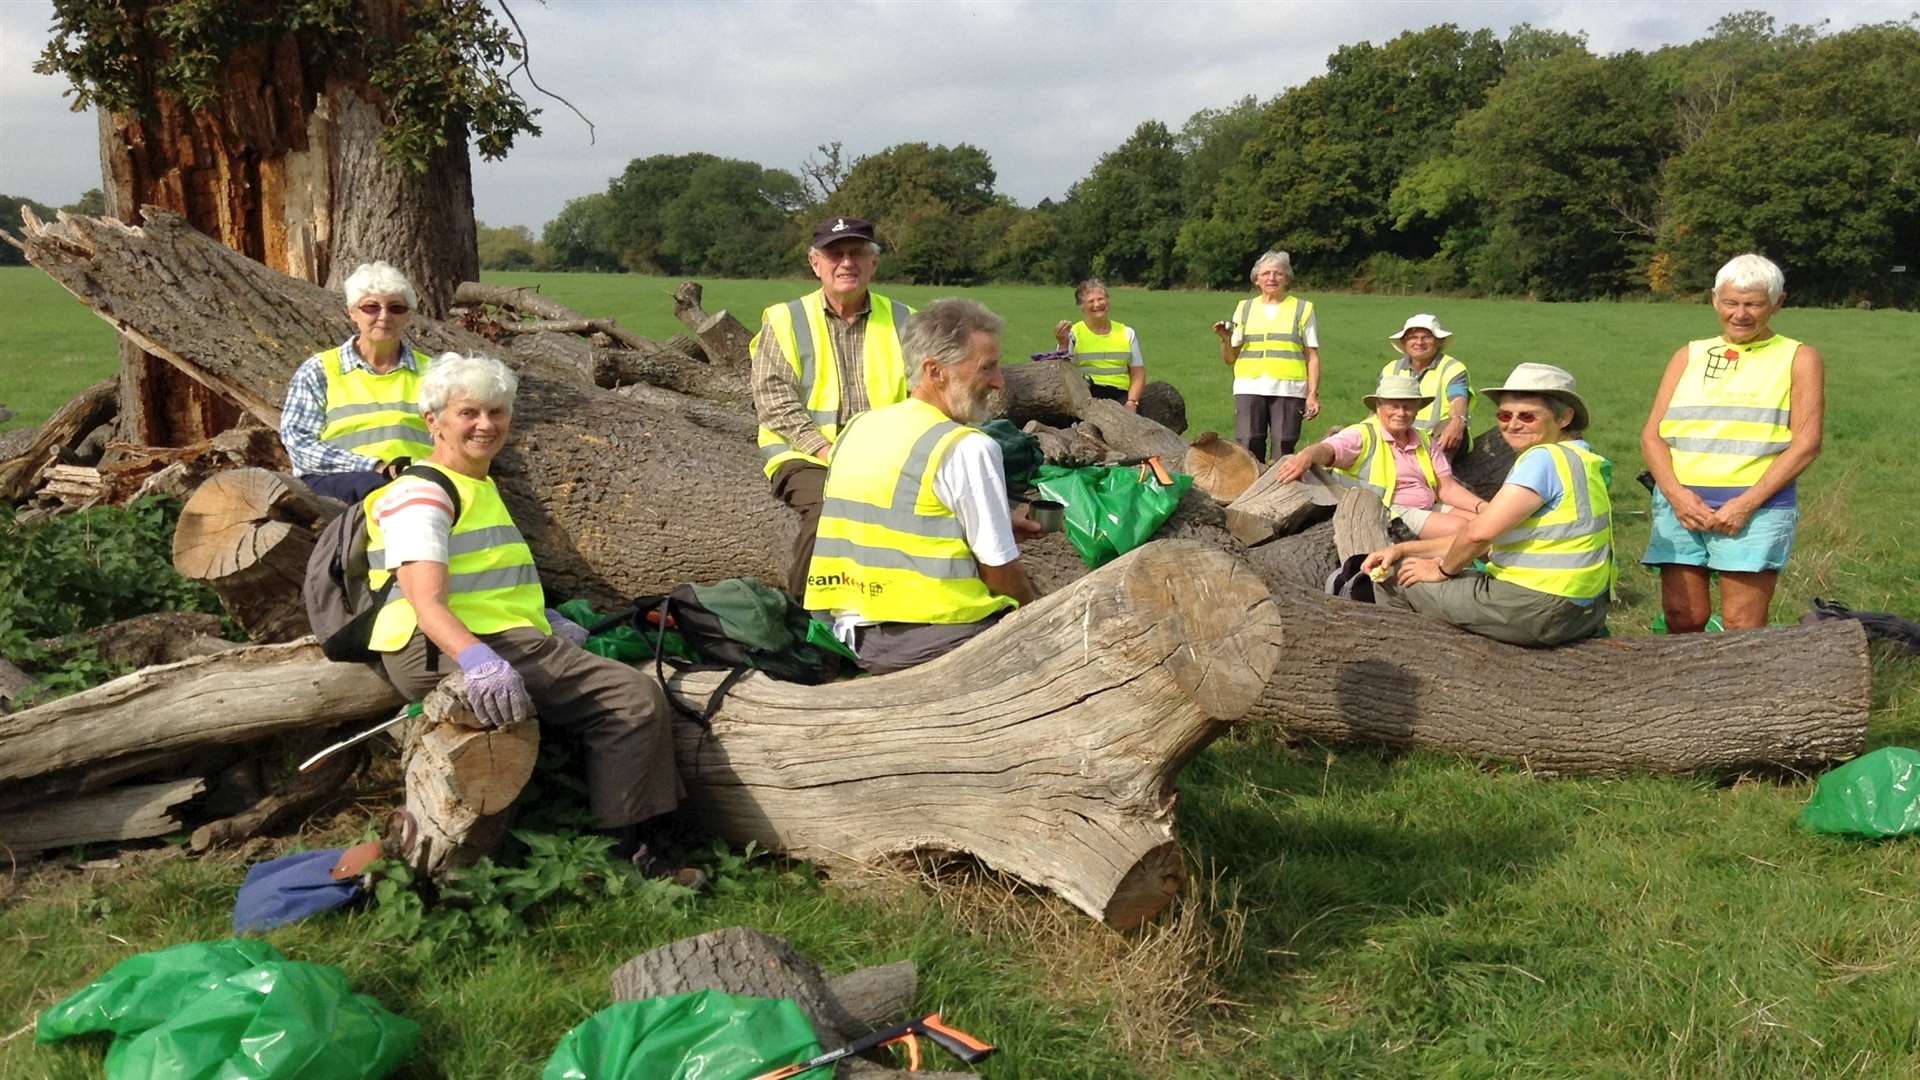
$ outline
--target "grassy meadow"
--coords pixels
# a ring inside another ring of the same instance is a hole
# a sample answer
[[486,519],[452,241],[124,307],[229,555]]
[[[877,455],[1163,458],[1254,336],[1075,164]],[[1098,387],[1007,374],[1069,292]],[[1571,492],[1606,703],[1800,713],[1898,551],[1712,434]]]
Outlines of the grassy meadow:
[[[722,888],[668,912],[575,904],[539,918],[522,939],[487,953],[434,955],[368,940],[368,914],[327,915],[268,935],[288,956],[342,964],[361,990],[424,1025],[422,1044],[403,1077],[534,1077],[562,1032],[605,1003],[607,973],[635,952],[693,932],[742,923],[787,936],[834,971],[910,957],[921,966],[923,1005],[1003,1047],[979,1072],[986,1077],[1375,1077],[1912,1076],[1920,1063],[1920,851],[1911,840],[1866,844],[1809,836],[1794,825],[1812,780],[1769,776],[1549,780],[1463,758],[1288,745],[1273,731],[1239,730],[1208,749],[1181,776],[1180,830],[1196,880],[1175,911],[1142,933],[1110,933],[1062,904],[975,873],[947,871],[938,890],[909,878],[823,883],[802,868],[763,859],[721,875]],[[1519,360],[1550,360],[1574,370],[1594,412],[1594,445],[1615,460],[1620,549],[1630,565],[1645,545],[1647,496],[1637,484],[1637,433],[1665,358],[1686,339],[1715,331],[1706,305],[1541,303],[1307,293],[1320,307],[1325,411],[1307,434],[1353,419],[1405,315],[1432,309],[1446,322],[1477,386],[1496,383]],[[1792,622],[1813,594],[1920,619],[1910,541],[1920,484],[1903,451],[1920,314],[1788,309],[1776,326],[1821,348],[1829,364],[1826,452],[1803,480],[1803,529],[1772,618]],[[188,858],[164,844],[90,870],[78,859],[0,878],[0,936],[14,958],[0,973],[0,1076],[98,1076],[100,1045],[36,1047],[25,1029],[37,1011],[131,953],[225,934],[243,857]],[[35,271],[0,269],[0,400],[34,422],[114,365],[107,327]],[[1206,326],[1229,311],[1232,294],[1115,292],[1114,317],[1138,328],[1151,375],[1183,388],[1193,429],[1231,430],[1229,377]],[[655,337],[675,333],[667,280],[624,276],[493,274]],[[966,289],[1009,318],[1008,357],[1050,348],[1052,323],[1074,314],[1067,288]],[[1910,659],[1879,658],[1871,745],[1920,742],[1920,680]],[[705,302],[754,322],[762,306],[798,294],[800,282],[712,281]],[[398,795],[377,785],[298,842],[321,847],[351,840]],[[1658,609],[1653,577],[1627,565],[1613,632],[1642,633]],[[913,304],[958,290],[903,287],[885,290]]]

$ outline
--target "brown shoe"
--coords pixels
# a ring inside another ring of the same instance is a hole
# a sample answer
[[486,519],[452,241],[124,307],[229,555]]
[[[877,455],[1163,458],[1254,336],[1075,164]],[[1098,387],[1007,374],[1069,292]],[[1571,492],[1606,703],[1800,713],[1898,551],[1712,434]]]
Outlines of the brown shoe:
[[644,877],[651,879],[666,880],[689,890],[698,891],[704,887],[708,876],[697,867],[673,865],[670,861],[653,856],[649,847],[641,843],[630,857],[632,863]]

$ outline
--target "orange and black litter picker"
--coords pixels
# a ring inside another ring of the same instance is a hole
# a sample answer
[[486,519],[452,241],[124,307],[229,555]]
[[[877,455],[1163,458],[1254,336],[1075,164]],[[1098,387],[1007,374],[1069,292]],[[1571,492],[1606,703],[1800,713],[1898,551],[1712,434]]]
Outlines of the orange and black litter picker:
[[919,1071],[921,1063],[917,1037],[924,1036],[968,1064],[978,1063],[996,1052],[995,1047],[943,1022],[940,1013],[936,1012],[868,1035],[838,1049],[826,1052],[808,1061],[787,1066],[755,1076],[752,1080],[780,1080],[830,1066],[841,1059],[892,1044],[904,1042],[908,1049],[910,1071]]

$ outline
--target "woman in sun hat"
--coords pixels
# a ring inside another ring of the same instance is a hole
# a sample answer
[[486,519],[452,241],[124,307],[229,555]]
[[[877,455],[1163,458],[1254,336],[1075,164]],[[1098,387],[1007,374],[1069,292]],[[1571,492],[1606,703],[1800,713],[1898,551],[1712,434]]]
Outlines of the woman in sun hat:
[[1789,557],[1798,522],[1797,478],[1820,453],[1824,419],[1824,364],[1817,349],[1775,332],[1769,323],[1784,301],[1784,275],[1776,264],[1754,253],[1730,259],[1717,273],[1712,297],[1721,335],[1691,342],[1672,355],[1640,438],[1643,456],[1657,486],[1653,501],[1651,538],[1643,562],[1661,568],[1662,605],[1669,632],[1698,632],[1713,614],[1710,575],[1719,573],[1722,623],[1728,630],[1763,627],[1780,571]]
[[1413,376],[1383,374],[1374,392],[1362,399],[1372,415],[1360,423],[1342,429],[1276,465],[1277,479],[1283,483],[1297,481],[1311,466],[1330,467],[1340,474],[1337,482],[1370,490],[1379,496],[1394,520],[1400,521],[1416,538],[1445,536],[1460,531],[1487,504],[1455,479],[1445,456],[1434,452],[1430,438],[1416,427],[1415,419],[1433,402]]
[[1388,339],[1400,356],[1383,367],[1380,375],[1410,376],[1418,380],[1421,388],[1432,401],[1422,409],[1413,424],[1433,441],[1434,449],[1449,458],[1467,449],[1470,396],[1466,366],[1447,351],[1452,335],[1433,314],[1419,313],[1408,318],[1399,332]]
[[[1382,600],[1498,640],[1523,645],[1553,645],[1590,636],[1603,630],[1615,574],[1612,547],[1610,464],[1582,440],[1590,415],[1570,373],[1552,364],[1522,363],[1502,385],[1480,391],[1495,402],[1499,431],[1518,456],[1501,489],[1465,529],[1452,535],[1395,544],[1368,555],[1361,567],[1380,579],[1375,593]],[[1484,557],[1489,568],[1483,573],[1473,570],[1474,560]]]

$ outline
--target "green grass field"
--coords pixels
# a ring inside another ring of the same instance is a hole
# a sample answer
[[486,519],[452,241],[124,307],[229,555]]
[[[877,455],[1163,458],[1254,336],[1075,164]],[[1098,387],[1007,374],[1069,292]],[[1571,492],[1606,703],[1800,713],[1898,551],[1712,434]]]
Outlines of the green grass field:
[[[1911,1076],[1920,1070],[1920,856],[1912,841],[1863,844],[1808,836],[1794,825],[1811,780],[1709,777],[1549,780],[1453,757],[1285,746],[1271,731],[1241,731],[1209,748],[1182,774],[1181,833],[1199,882],[1175,916],[1148,934],[1111,934],[1055,901],[968,878],[936,892],[908,885],[847,889],[766,862],[667,917],[608,906],[559,910],[503,950],[436,961],[366,940],[367,915],[326,917],[270,935],[291,957],[341,963],[361,988],[426,1028],[408,1077],[534,1077],[560,1034],[605,1002],[607,973],[635,951],[699,930],[746,923],[785,935],[835,970],[907,957],[921,964],[924,1004],[1005,1048],[980,1071],[991,1077],[1376,1077]],[[1309,294],[1320,305],[1325,422],[1351,422],[1404,316],[1429,307],[1457,332],[1455,351],[1486,386],[1520,360],[1550,360],[1575,370],[1595,415],[1593,443],[1615,460],[1622,555],[1637,557],[1647,534],[1635,438],[1663,361],[1680,342],[1715,329],[1705,305],[1532,303]],[[1787,310],[1777,327],[1820,346],[1830,365],[1826,452],[1803,481],[1803,528],[1773,618],[1794,620],[1813,594],[1920,618],[1909,541],[1920,484],[1901,457],[1916,314]],[[0,935],[16,959],[0,973],[0,1070],[5,1077],[98,1076],[98,1046],[41,1048],[16,1032],[42,1008],[134,951],[224,934],[242,862],[185,858],[164,847],[117,870],[51,869],[0,880]],[[34,271],[0,271],[0,399],[34,420],[113,366],[106,328]],[[1114,316],[1139,328],[1151,375],[1180,384],[1195,428],[1230,429],[1229,383],[1206,325],[1227,312],[1231,295],[1117,291]],[[665,280],[613,276],[495,275],[660,338],[675,332]],[[1073,315],[1069,289],[968,289],[1009,319],[1009,355],[1049,348],[1053,321]],[[1911,660],[1877,663],[1872,745],[1920,741],[1920,683]],[[754,321],[761,306],[798,293],[799,283],[711,281],[706,303]],[[1657,610],[1650,576],[1628,567],[1614,633],[1640,633]],[[394,798],[372,790],[310,843],[340,843]],[[948,290],[899,288],[894,295],[919,303]]]

